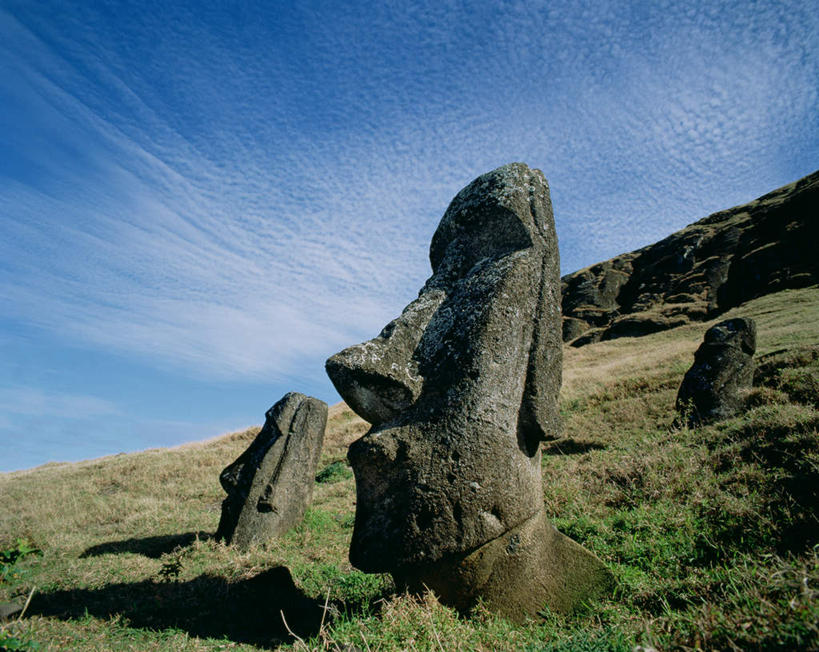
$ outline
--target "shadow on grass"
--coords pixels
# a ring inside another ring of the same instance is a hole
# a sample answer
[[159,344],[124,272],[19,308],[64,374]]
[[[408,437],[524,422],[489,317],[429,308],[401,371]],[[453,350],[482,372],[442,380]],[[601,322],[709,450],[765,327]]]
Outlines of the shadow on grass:
[[94,557],[106,554],[116,554],[131,553],[140,554],[150,558],[158,559],[164,554],[168,553],[179,547],[188,547],[197,540],[204,541],[212,538],[213,534],[203,531],[178,534],[146,537],[107,542],[90,547],[81,554],[80,558]]
[[65,620],[82,619],[86,614],[99,618],[108,618],[118,615],[124,616],[130,627],[155,630],[178,629],[197,637],[224,639],[268,647],[293,640],[285,626],[280,612],[284,612],[288,628],[303,638],[318,634],[324,606],[318,601],[308,597],[294,585],[289,569],[280,565],[247,580],[232,583],[220,577],[204,575],[187,582],[156,582],[149,580],[132,584],[118,583],[95,589],[71,589],[35,594],[27,613],[59,618]]
[[606,449],[605,445],[599,443],[576,440],[569,438],[552,442],[544,446],[543,451],[544,455],[569,455],[585,453],[594,450]]

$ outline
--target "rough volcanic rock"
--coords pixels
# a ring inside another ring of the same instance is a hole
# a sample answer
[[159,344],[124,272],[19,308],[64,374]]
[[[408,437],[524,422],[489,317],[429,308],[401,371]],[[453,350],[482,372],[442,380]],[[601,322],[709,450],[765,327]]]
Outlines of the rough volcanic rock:
[[649,313],[639,313],[620,317],[612,321],[608,328],[603,330],[601,340],[616,339],[620,337],[638,337],[668,329],[688,323],[688,319],[682,315],[671,316]]
[[221,472],[220,481],[227,495],[222,505],[222,513],[216,537],[244,549],[251,545],[282,534],[300,522],[312,498],[313,483],[322,447],[327,418],[327,405],[320,400],[297,393],[288,393],[267,412],[264,426],[248,449],[234,462]]
[[[707,320],[750,299],[783,289],[808,286],[819,282],[819,257],[815,251],[819,238],[819,171],[783,187],[747,204],[713,214],[654,244],[562,277],[562,304],[564,324],[563,340],[579,346],[592,342],[664,330],[686,322]],[[638,322],[623,319],[635,319],[648,328],[634,327]],[[588,333],[593,328],[603,329],[599,334]]]
[[564,611],[607,587],[612,578],[596,557],[558,532],[543,518],[540,442],[560,435],[557,401],[562,371],[558,252],[548,186],[541,172],[516,162],[477,178],[453,199],[433,237],[430,252],[433,274],[414,301],[374,339],[347,349],[327,360],[327,372],[349,406],[374,426],[350,447],[348,456],[357,480],[356,518],[350,553],[351,563],[366,572],[392,572],[398,584],[416,588],[421,581],[449,603],[465,609],[481,596],[493,608],[515,619],[534,614],[545,605]]
[[589,330],[589,324],[586,322],[580,319],[569,317],[562,320],[562,330],[563,340],[566,342],[574,340],[581,335]]
[[685,376],[678,392],[676,406],[681,418],[691,425],[728,418],[736,414],[742,406],[742,390],[752,388],[754,373],[753,355],[756,348],[756,323],[750,318],[736,318],[723,321],[707,330],[703,342],[695,353],[695,361]]

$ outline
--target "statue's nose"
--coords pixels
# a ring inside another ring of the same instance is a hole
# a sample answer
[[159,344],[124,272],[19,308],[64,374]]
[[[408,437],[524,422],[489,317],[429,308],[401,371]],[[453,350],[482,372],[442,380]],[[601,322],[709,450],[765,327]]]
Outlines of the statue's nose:
[[364,419],[374,425],[388,422],[413,403],[417,396],[409,380],[403,383],[400,379],[381,372],[376,368],[358,364],[350,364],[350,359],[354,357],[355,352],[347,353],[351,349],[347,349],[327,360],[326,370],[334,385],[349,406]]
[[425,331],[436,311],[445,298],[445,293],[437,288],[421,293],[417,299],[408,305],[399,317],[388,324],[376,338],[348,348],[328,359],[326,363],[326,371],[340,395],[355,412],[374,426],[390,421],[416,401],[423,387],[423,378],[419,372],[415,355]]

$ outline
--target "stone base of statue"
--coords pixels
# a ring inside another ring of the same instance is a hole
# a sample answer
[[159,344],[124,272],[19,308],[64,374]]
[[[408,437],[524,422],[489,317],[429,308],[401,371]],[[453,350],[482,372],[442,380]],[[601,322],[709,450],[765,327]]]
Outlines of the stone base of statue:
[[591,600],[608,594],[613,588],[613,577],[603,563],[589,551],[557,530],[541,512],[519,526],[488,542],[469,554],[452,557],[427,565],[415,565],[392,572],[397,587],[412,592],[433,591],[442,602],[463,612],[469,611],[480,598],[489,609],[514,621],[521,621],[546,609],[561,613],[570,613]]

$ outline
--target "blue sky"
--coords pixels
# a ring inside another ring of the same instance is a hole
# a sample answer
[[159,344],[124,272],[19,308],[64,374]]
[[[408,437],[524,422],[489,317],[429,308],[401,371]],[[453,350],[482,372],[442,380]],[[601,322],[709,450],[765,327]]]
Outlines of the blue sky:
[[260,422],[265,410],[289,390],[303,391],[333,403],[339,400],[323,371],[324,358],[346,346],[373,336],[413,298],[429,273],[428,242],[451,197],[471,179],[504,163],[520,160],[543,170],[550,181],[564,274],[657,240],[708,213],[752,199],[819,168],[819,9],[815,2],[411,2],[91,2],[10,0],[0,8],[0,471],[203,439]]

